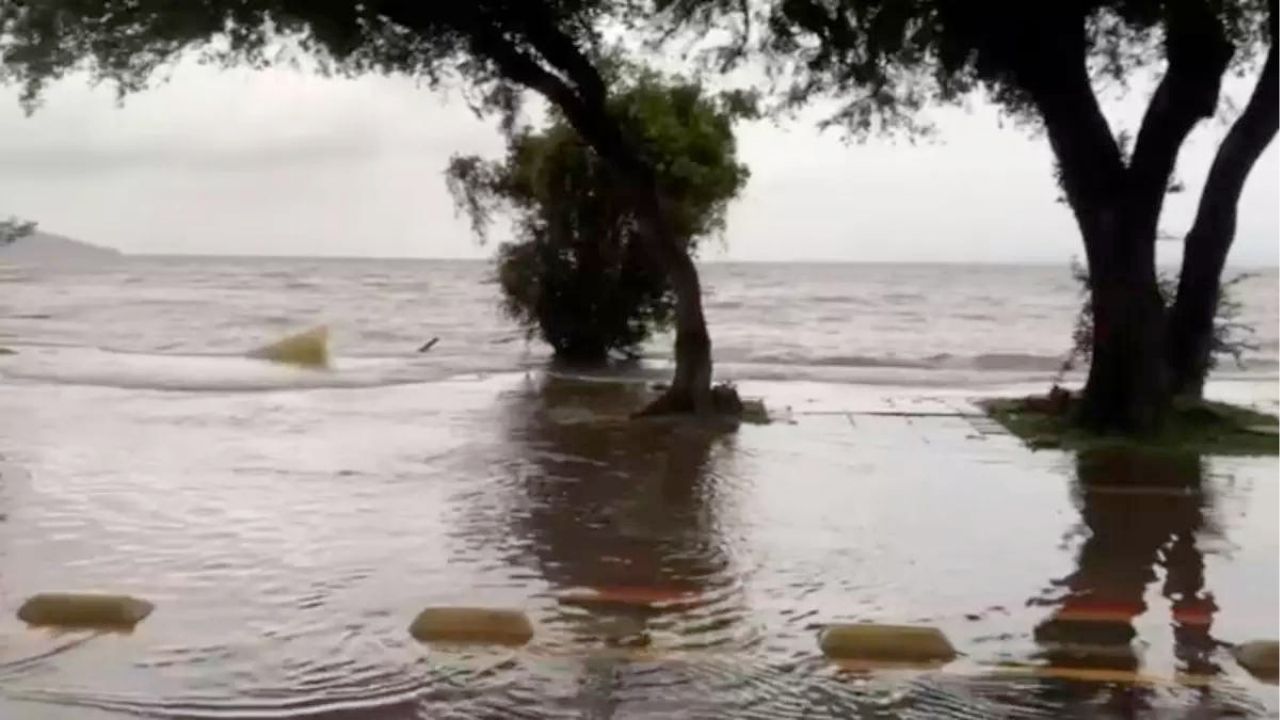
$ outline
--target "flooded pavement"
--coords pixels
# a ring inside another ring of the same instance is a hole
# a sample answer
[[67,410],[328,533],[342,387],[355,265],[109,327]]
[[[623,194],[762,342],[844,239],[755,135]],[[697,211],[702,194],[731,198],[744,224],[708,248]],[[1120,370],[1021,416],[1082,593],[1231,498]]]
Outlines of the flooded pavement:
[[[638,404],[634,386],[570,381],[529,374],[380,387],[300,388],[270,392],[182,392],[69,385],[7,384],[0,445],[0,718],[796,718],[1275,717],[1276,688],[1253,679],[1231,657],[1229,645],[1278,635],[1277,460],[1032,452],[973,417],[962,398],[881,392],[845,397],[835,387],[743,387],[794,406],[784,422],[737,429],[670,421],[629,422],[625,413]],[[826,623],[854,621],[931,625],[945,632],[962,657],[940,669],[866,671],[822,659],[816,637]],[[25,628],[13,615],[23,598],[50,589],[126,592],[156,603],[156,612],[129,635],[57,634]],[[414,615],[431,604],[522,608],[534,620],[534,641],[520,650],[419,645],[406,631]]]

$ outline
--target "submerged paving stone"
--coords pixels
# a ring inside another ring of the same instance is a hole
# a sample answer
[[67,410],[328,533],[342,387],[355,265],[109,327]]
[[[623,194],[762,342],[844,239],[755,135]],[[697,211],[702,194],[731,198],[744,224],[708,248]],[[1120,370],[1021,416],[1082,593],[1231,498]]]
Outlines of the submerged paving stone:
[[476,644],[495,644],[517,646],[526,644],[533,637],[533,628],[527,616],[522,611],[502,609],[458,607],[438,607],[424,609],[412,622],[408,631],[414,638],[422,642],[434,642]]
[[91,593],[46,593],[32,596],[20,607],[17,614],[18,618],[30,625],[71,628],[122,630],[131,629],[153,611],[154,605],[144,600],[128,596]]
[[956,657],[956,651],[942,632],[935,628],[929,627],[870,624],[860,624],[829,625],[820,635],[820,647],[826,656],[838,659],[851,659],[900,663],[938,663],[950,661]]
[[1233,653],[1239,664],[1260,680],[1274,684],[1277,683],[1280,672],[1280,644],[1276,641],[1254,641],[1241,644],[1234,648]]

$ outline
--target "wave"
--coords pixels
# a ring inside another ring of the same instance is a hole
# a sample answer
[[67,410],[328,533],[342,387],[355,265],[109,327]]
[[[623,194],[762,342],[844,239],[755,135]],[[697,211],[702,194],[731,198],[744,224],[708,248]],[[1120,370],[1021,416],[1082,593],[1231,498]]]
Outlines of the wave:
[[987,370],[1044,370],[1055,371],[1063,365],[1064,355],[1046,355],[1015,353],[988,353],[976,355],[972,358],[973,368]]
[[0,363],[0,377],[19,381],[143,390],[198,392],[252,392],[287,390],[365,388],[414,384],[515,370],[509,363],[480,363],[470,359],[386,357],[378,358],[338,358],[331,369],[302,368],[236,355],[149,354],[111,351],[97,348],[36,346],[26,345]]
[[[448,352],[365,355],[344,354],[334,358],[332,369],[299,368],[231,354],[141,352],[50,343],[5,343],[17,353],[0,357],[0,380],[147,390],[198,392],[241,392],[382,387],[437,382],[510,373],[540,372],[610,381],[662,381],[668,378],[674,361],[669,351],[656,347],[637,362],[592,370],[557,366],[545,352],[496,352],[491,340],[481,344],[463,344]],[[801,349],[791,352],[752,353],[729,347],[716,353],[716,376],[730,381],[809,381],[845,384],[966,387],[1014,382],[1047,382],[1061,367],[1060,355],[1025,353],[934,354],[921,357],[861,354],[806,355]],[[1226,362],[1213,374],[1217,379],[1244,380],[1273,377],[1278,366],[1273,358],[1247,358],[1244,369]]]

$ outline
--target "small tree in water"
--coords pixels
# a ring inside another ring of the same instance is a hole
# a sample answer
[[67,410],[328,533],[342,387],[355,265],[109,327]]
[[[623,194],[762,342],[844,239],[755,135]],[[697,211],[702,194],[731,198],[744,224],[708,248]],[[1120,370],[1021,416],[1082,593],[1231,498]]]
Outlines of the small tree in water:
[[[522,128],[511,131],[506,158],[494,162],[474,156],[453,157],[445,176],[458,208],[467,214],[478,237],[484,241],[495,214],[510,216],[515,237],[498,248],[497,273],[506,314],[552,347],[558,358],[579,362],[602,362],[612,350],[630,354],[655,331],[667,328],[673,317],[675,299],[666,275],[644,246],[629,184],[585,142],[558,113],[541,129]],[[739,94],[709,95],[699,84],[679,79],[667,80],[652,72],[639,72],[612,95],[612,110],[656,170],[673,231],[691,256],[702,240],[722,233],[728,204],[746,184],[749,170],[737,160],[732,122],[755,115],[753,99]]]
[[36,222],[22,221],[12,217],[7,220],[0,220],[0,246],[7,245],[33,233],[36,228]]

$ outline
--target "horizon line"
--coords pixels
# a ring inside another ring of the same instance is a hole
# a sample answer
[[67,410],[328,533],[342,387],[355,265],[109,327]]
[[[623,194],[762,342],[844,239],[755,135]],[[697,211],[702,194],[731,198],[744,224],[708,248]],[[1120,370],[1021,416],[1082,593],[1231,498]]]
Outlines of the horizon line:
[[[854,264],[877,265],[978,265],[1001,266],[1054,266],[1081,258],[1073,256],[1060,259],[994,259],[972,260],[944,259],[894,259],[812,258],[780,259],[738,258],[694,259],[698,265],[759,264]],[[216,253],[132,252],[117,250],[120,257],[147,259],[211,259],[246,260],[250,259],[273,260],[346,260],[369,261],[457,262],[493,262],[493,257],[383,255],[333,255]],[[1280,269],[1280,262],[1247,262],[1241,263],[1228,263],[1228,268]],[[1178,262],[1157,264],[1161,266],[1177,266]]]

